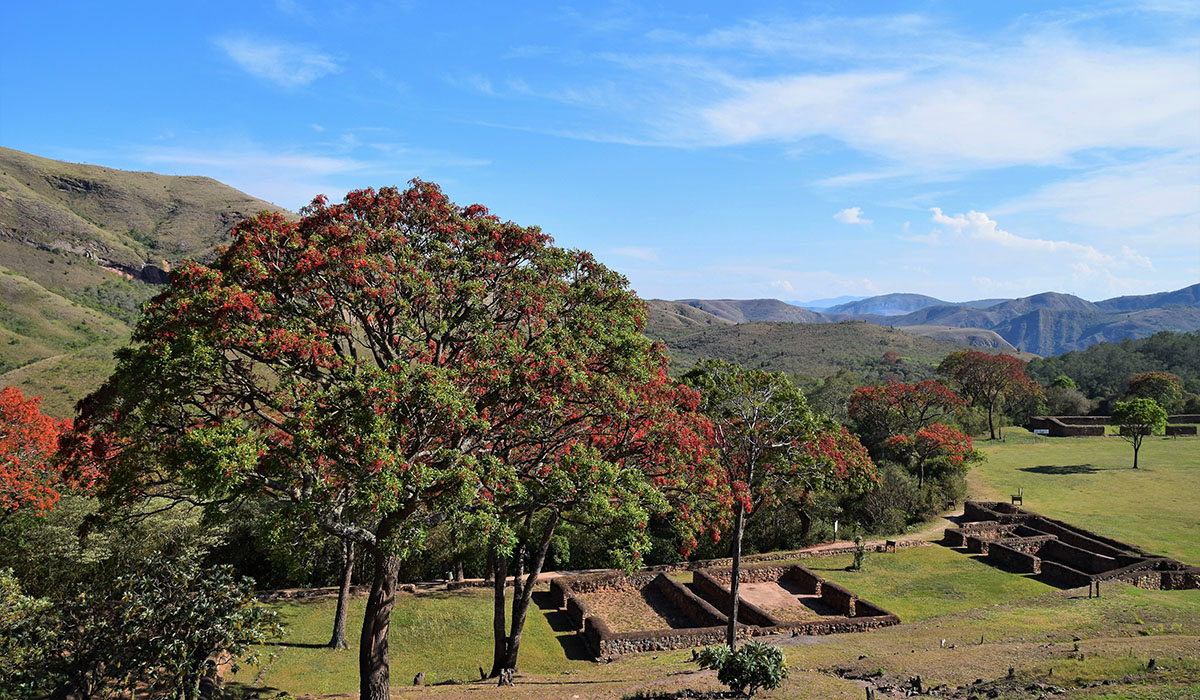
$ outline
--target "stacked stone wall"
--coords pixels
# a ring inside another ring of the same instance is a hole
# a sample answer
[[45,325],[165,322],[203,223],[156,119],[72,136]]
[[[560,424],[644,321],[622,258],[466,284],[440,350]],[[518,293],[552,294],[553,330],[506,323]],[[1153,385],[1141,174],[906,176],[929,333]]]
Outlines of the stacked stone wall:
[[[732,595],[727,583],[723,585],[707,571],[698,571],[693,574],[693,581],[692,586],[698,596],[711,604],[727,619],[732,609]],[[767,627],[779,624],[778,620],[762,609],[746,600],[740,600],[738,607],[738,623]],[[761,581],[770,580],[777,580],[777,577],[770,579],[757,579]],[[780,567],[762,567],[776,569]],[[726,582],[731,579],[727,575]],[[747,580],[743,577],[743,583]]]
[[988,560],[1007,570],[1019,573],[1039,574],[1042,570],[1042,560],[1038,557],[1031,554],[1014,549],[998,542],[992,542],[987,555]]

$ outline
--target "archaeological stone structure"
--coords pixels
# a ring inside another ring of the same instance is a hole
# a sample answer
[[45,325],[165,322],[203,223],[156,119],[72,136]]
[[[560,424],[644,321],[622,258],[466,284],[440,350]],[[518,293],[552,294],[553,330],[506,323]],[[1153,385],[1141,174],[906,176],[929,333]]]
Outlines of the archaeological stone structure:
[[988,562],[1012,572],[1039,576],[1055,585],[1066,588],[1098,585],[1101,581],[1123,581],[1143,588],[1169,590],[1200,588],[1200,569],[1166,557],[1147,554],[1133,546],[1004,502],[979,502],[967,501],[960,527],[948,528],[944,534],[944,543],[985,557]]
[[[573,628],[582,634],[591,653],[601,659],[628,653],[685,648],[724,642],[731,605],[730,568],[694,570],[691,584],[686,584],[663,572],[646,571],[633,574],[609,573],[558,578],[551,581],[551,605],[565,612]],[[739,634],[748,637],[784,632],[796,635],[816,635],[862,631],[899,624],[899,617],[798,565],[767,564],[743,568],[738,608]],[[647,614],[636,615],[638,607],[647,607]]]

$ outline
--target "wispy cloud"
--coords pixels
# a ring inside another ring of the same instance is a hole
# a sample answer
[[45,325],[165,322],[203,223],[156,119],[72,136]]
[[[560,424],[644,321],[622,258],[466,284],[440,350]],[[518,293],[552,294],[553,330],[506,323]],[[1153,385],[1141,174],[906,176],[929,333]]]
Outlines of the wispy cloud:
[[334,57],[304,46],[266,38],[243,36],[228,36],[215,39],[214,43],[237,65],[251,74],[288,88],[303,86],[317,79],[341,70],[339,63]]
[[861,217],[862,212],[861,208],[856,206],[839,211],[832,217],[838,221],[847,224],[868,224],[873,223],[869,220]]
[[1092,148],[1176,148],[1194,145],[1200,113],[1200,69],[1192,54],[1180,51],[1090,47],[1057,38],[1033,38],[1011,49],[962,58],[930,69],[812,73],[744,81],[737,94],[700,109],[702,121],[695,136],[715,144],[794,141],[814,136],[830,136],[861,151],[928,167],[993,167],[1016,164],[1064,163],[1073,153]]
[[1000,228],[997,222],[982,212],[973,211],[948,217],[940,208],[932,207],[932,221],[950,231],[971,240],[983,243],[991,247],[1007,249],[1028,255],[1059,257],[1069,263],[1108,268],[1114,268],[1131,264],[1145,268],[1152,268],[1150,260],[1126,246],[1122,247],[1119,254],[1104,253],[1093,246],[1067,241],[1058,241],[1020,236]]
[[996,214],[1021,213],[1052,214],[1067,222],[1106,231],[1152,232],[1159,242],[1174,246],[1190,244],[1196,251],[1197,232],[1200,228],[1200,152],[1193,151],[1149,158],[1137,163],[1106,167],[1042,187],[1037,191],[1009,202],[995,209]]
[[400,185],[414,177],[445,180],[445,170],[485,166],[489,161],[463,157],[386,141],[389,133],[372,128],[345,131],[326,142],[304,146],[271,146],[235,138],[194,137],[187,146],[156,145],[134,148],[130,157],[151,169],[168,174],[208,176],[255,196],[294,210],[309,203],[316,194],[325,194],[336,201],[349,190],[370,186]]
[[780,288],[790,294],[794,293],[794,289],[792,284],[787,280],[775,280],[770,283],[770,286],[774,288]]

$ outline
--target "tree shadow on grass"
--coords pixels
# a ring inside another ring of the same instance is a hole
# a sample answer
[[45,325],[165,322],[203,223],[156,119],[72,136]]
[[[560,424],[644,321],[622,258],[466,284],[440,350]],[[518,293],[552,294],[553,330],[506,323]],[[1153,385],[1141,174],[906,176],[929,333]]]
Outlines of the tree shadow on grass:
[[1042,465],[1031,467],[1021,468],[1020,471],[1039,474],[1054,475],[1092,474],[1101,471],[1090,464],[1078,464],[1076,465]]
[[553,607],[551,601],[551,594],[547,590],[533,593],[532,600],[533,604],[542,612],[569,660],[592,660],[593,657],[587,648],[582,636],[577,633],[570,618],[565,611]]
[[277,646],[284,647],[302,648],[311,649],[331,648],[328,643],[307,643],[285,641],[276,643]]

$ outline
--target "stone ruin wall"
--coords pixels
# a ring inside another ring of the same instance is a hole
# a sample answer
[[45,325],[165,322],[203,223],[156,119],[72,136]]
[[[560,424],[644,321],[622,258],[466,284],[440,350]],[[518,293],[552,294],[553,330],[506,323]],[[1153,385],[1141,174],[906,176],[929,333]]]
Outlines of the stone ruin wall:
[[1200,569],[1169,558],[1149,555],[1126,543],[1002,502],[967,502],[964,508],[964,524],[945,530],[944,544],[964,547],[970,552],[985,555],[989,561],[1004,569],[1017,573],[1041,575],[1059,585],[1070,588],[1088,586],[1097,581],[1120,580],[1145,588],[1172,590],[1200,587]]
[[[701,596],[664,573],[645,572],[622,578],[622,574],[605,574],[553,579],[551,583],[551,602],[558,609],[565,609],[573,627],[582,634],[591,652],[599,659],[628,653],[669,650],[724,643],[731,597],[728,587],[731,572],[729,568],[695,571],[694,584]],[[739,638],[784,632],[796,634],[817,635],[863,631],[899,624],[897,616],[867,601],[860,599],[844,587],[825,580],[801,566],[767,565],[743,569],[743,582],[795,580],[807,590],[819,592],[824,603],[841,612],[843,616],[807,621],[781,621],[743,599],[739,603]],[[612,588],[641,588],[647,585],[654,585],[697,626],[692,628],[613,632],[600,617],[590,614],[587,604],[576,594]]]

